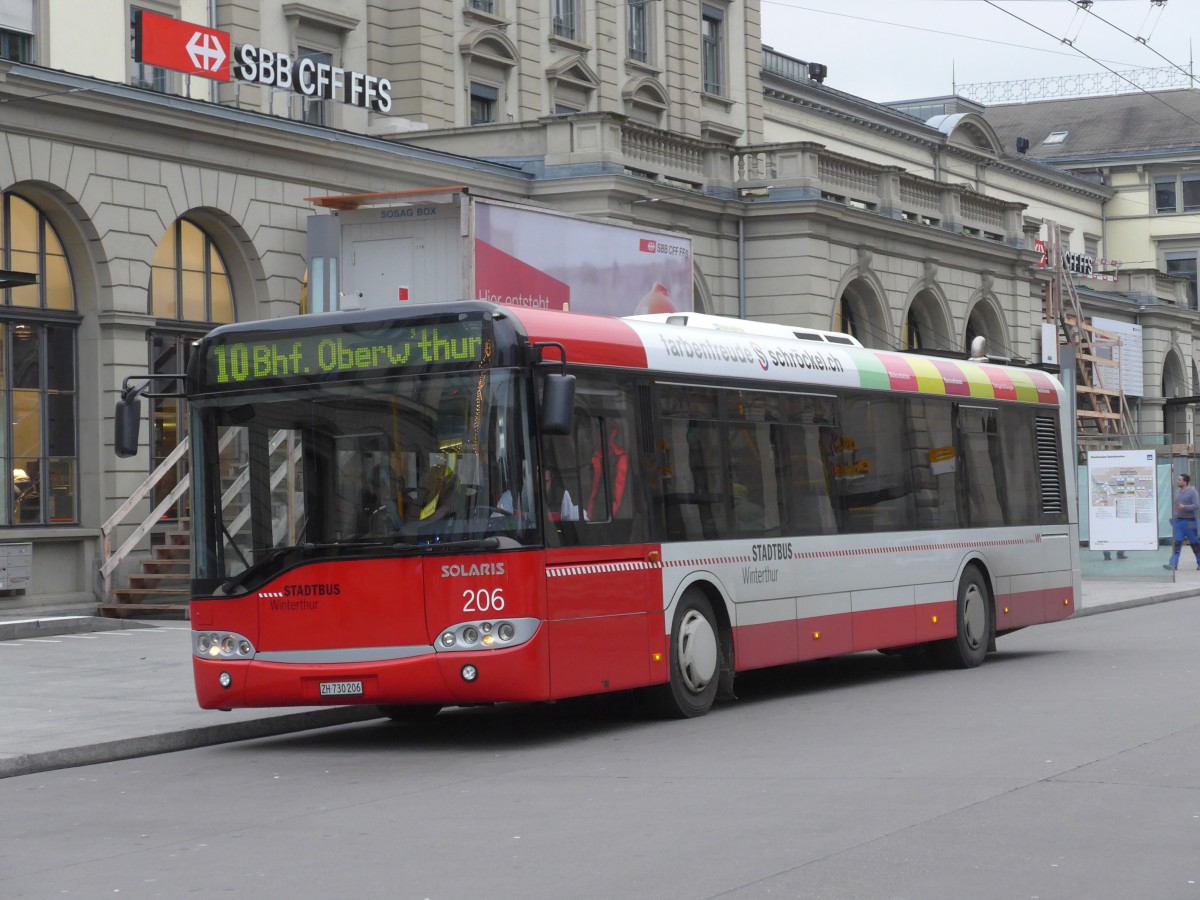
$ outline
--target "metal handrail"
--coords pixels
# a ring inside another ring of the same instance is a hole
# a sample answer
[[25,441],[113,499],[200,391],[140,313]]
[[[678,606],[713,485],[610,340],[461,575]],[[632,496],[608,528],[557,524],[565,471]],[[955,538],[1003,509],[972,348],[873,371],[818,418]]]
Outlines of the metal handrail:
[[[173,504],[190,489],[190,473],[185,474],[170,492],[134,530],[114,553],[112,549],[112,535],[138,504],[148,496],[154,488],[188,451],[190,438],[185,436],[176,447],[109,518],[101,527],[101,560],[100,571],[104,601],[112,598],[112,577],[113,573]],[[300,455],[300,447],[293,446],[291,435],[287,434],[288,449],[284,462],[271,474],[270,486],[273,490],[285,478],[294,479],[294,467]],[[246,484],[249,470],[243,470],[223,493],[221,500],[221,510],[226,509]],[[249,509],[241,511],[229,530],[235,534],[248,520]],[[281,432],[271,438],[268,452],[273,452],[285,441],[285,434]],[[237,435],[232,430],[223,435],[219,443],[219,450],[225,450]],[[294,521],[290,515],[285,524],[289,534],[295,533]],[[277,543],[281,536],[275,533],[274,538]]]
[[165,500],[161,502],[114,553],[112,547],[112,535],[138,504],[148,496],[166,474],[171,471],[188,450],[189,438],[185,436],[170,453],[101,527],[101,560],[100,573],[103,583],[103,599],[110,600],[112,595],[112,574],[166,511],[190,485],[190,474],[184,476]]

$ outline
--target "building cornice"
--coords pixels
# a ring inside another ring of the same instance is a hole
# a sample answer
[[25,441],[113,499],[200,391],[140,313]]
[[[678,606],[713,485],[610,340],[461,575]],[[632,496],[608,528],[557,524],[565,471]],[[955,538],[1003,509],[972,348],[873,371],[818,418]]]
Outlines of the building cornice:
[[[279,146],[287,146],[292,154],[306,154],[327,163],[332,152],[365,152],[446,170],[444,178],[461,182],[464,176],[453,171],[527,181],[533,177],[513,166],[306,123],[194,99],[150,91],[121,84],[23,64],[0,64],[0,94],[4,99],[3,109],[14,111],[26,104],[37,104],[40,110],[58,109],[66,116],[106,122],[106,135],[156,133],[161,136],[184,133],[196,134],[199,140],[220,140],[227,145],[234,137],[248,144],[272,148],[277,156]],[[25,129],[31,137],[52,138],[41,116],[36,126]],[[7,115],[5,127],[10,134],[22,130],[16,116]],[[114,126],[114,115],[138,123],[129,129]],[[86,135],[76,132],[70,136],[77,142],[86,141]],[[110,142],[96,140],[96,147],[110,146]],[[390,168],[396,162],[380,163]]]
[[931,152],[938,150],[955,154],[976,164],[985,165],[1018,177],[1029,179],[1097,200],[1106,200],[1115,195],[1114,191],[1044,161],[1018,161],[1011,157],[995,155],[950,141],[946,134],[904,113],[823,87],[805,86],[789,83],[787,89],[766,84],[771,77],[764,72],[764,101],[800,107],[818,114],[924,147]]

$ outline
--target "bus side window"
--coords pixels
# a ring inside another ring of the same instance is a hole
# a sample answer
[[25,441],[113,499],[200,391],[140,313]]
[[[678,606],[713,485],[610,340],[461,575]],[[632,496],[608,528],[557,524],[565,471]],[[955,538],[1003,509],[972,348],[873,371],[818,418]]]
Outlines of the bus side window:
[[564,436],[545,437],[543,445],[541,494],[545,512],[547,539],[551,545],[573,546],[585,542],[579,531],[585,515],[583,506],[591,475],[591,450],[599,433],[599,420],[578,408],[574,417],[573,434]]
[[958,494],[958,461],[955,447],[951,403],[939,397],[908,400],[908,432],[912,438],[911,456],[917,521],[917,528],[953,528],[959,525]]
[[722,538],[728,535],[727,512],[732,505],[725,489],[721,433],[715,391],[685,386],[659,385],[659,399],[661,436],[659,445],[663,515],[667,540],[697,540]]
[[786,532],[802,535],[830,535],[839,532],[833,493],[833,447],[836,430],[835,400],[830,396],[790,395],[783,398],[783,408],[786,424],[777,428],[779,446],[778,455],[779,475]]
[[724,419],[730,421],[727,432],[729,444],[727,460],[732,506],[731,522],[737,534],[745,537],[776,536],[780,533],[780,491],[778,450],[782,441],[779,397],[775,394],[741,391],[728,393],[725,402]]
[[957,408],[957,428],[962,464],[962,476],[961,489],[964,493],[965,509],[964,525],[970,527],[986,527],[1005,525],[1004,487],[1002,483],[1004,468],[998,430],[998,410],[960,405]]
[[916,516],[907,444],[903,400],[891,397],[846,396],[841,403],[841,431],[834,442],[834,475],[838,501],[841,507],[841,528],[844,533],[865,533],[907,530],[915,527]]

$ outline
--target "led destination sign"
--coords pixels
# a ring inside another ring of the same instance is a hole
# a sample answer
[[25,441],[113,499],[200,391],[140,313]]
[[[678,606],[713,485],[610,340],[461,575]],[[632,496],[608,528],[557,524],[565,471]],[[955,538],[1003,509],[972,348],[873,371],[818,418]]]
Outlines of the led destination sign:
[[417,369],[434,365],[479,363],[483,358],[483,324],[481,320],[465,320],[445,323],[360,332],[316,333],[254,337],[234,333],[216,340],[208,346],[206,364],[202,374],[206,386],[211,388],[232,387],[282,379],[328,376],[355,376],[408,368]]

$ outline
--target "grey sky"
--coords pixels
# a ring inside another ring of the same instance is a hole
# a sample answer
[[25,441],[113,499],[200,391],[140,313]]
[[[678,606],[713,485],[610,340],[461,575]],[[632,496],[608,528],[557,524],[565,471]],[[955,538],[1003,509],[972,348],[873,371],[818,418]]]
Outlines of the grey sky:
[[1090,16],[1069,0],[933,0],[762,0],[762,43],[788,55],[829,66],[828,86],[877,101],[920,98],[952,93],[952,85],[1105,72],[1104,65],[1119,72],[1143,68],[1166,68],[1174,64],[1189,71],[1193,36],[1200,36],[1200,0],[1167,0],[1160,10],[1148,0],[1095,0]]

